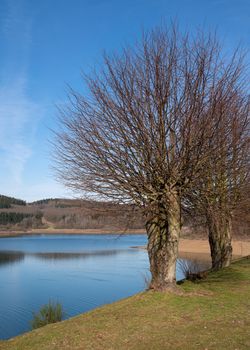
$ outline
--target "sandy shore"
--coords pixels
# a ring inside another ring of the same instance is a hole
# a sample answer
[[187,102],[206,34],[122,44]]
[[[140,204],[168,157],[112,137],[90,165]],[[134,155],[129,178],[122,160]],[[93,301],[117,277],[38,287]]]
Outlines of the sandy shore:
[[[207,240],[189,239],[182,239],[180,240],[179,249],[179,253],[180,257],[185,258],[189,258],[192,256],[193,260],[195,257],[197,260],[202,259],[210,259],[210,251],[209,244]],[[233,257],[236,258],[238,257],[250,255],[250,242],[248,241],[233,240],[232,244],[233,246]]]
[[[211,260],[210,253],[210,249],[208,241],[199,239],[180,239],[179,248],[179,257],[189,259],[205,260],[209,261]],[[250,255],[250,242],[248,241],[235,240],[232,242],[233,248],[233,258],[238,258],[238,257]],[[136,247],[142,249],[146,249],[146,247]]]
[[[32,235],[43,234],[50,235],[59,234],[57,235],[66,234],[125,234],[145,234],[145,230],[141,229],[133,230],[116,230],[84,229],[86,230],[80,229],[35,229],[26,232],[16,231],[10,231],[0,232],[0,237],[15,237],[25,235]],[[210,253],[209,244],[207,240],[195,239],[181,239],[179,246],[179,253],[180,257],[186,258],[190,257],[200,259],[210,259]],[[233,253],[234,257],[238,257],[243,256],[250,255],[250,241],[233,240]]]
[[[180,242],[179,251],[191,252],[208,253],[209,251],[209,245],[208,241],[204,240],[196,240],[184,239],[180,240]],[[233,240],[232,245],[233,243],[233,248],[235,256],[236,255],[244,256],[250,254],[250,243],[249,241],[245,241]]]

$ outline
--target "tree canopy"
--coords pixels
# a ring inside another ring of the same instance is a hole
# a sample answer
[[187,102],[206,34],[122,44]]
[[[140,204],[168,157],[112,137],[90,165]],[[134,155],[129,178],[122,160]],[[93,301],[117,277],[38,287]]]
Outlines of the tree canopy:
[[207,183],[212,171],[220,171],[223,163],[219,161],[218,152],[227,152],[221,144],[225,138],[234,137],[230,130],[236,130],[237,126],[228,128],[226,120],[232,120],[239,114],[238,121],[243,121],[250,108],[243,85],[244,71],[241,54],[236,53],[229,59],[224,58],[220,45],[215,35],[199,33],[195,36],[180,33],[175,25],[170,28],[158,28],[144,35],[139,43],[133,47],[125,48],[121,54],[104,55],[102,70],[85,77],[88,93],[82,94],[71,89],[69,105],[61,111],[61,130],[56,132],[55,149],[56,172],[59,178],[65,185],[78,191],[119,201],[134,203],[142,208],[147,217],[148,249],[152,279],[151,287],[162,290],[175,281],[175,269],[181,225],[181,203],[190,193],[194,194],[199,181]]

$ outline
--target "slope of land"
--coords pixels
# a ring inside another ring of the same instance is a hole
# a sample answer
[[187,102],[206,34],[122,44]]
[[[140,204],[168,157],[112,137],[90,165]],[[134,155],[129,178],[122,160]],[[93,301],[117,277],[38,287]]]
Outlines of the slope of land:
[[207,279],[194,283],[186,282],[178,287],[179,293],[170,293],[144,292],[118,302],[103,307],[60,323],[47,326],[6,341],[0,343],[0,350],[64,350],[68,349],[101,350],[133,350],[175,350],[182,349],[194,350],[198,349],[221,350],[246,350],[250,348],[250,339],[249,335],[250,325],[250,257],[235,262],[228,268],[216,273],[210,273]]
[[[140,210],[136,209],[130,205],[120,205],[109,202],[98,202],[86,200],[74,199],[45,199],[30,203],[14,198],[0,195],[0,227],[0,237],[15,235],[26,233],[37,234],[53,234],[106,233],[145,233],[145,220]],[[250,222],[249,205],[245,205],[244,210],[239,208],[235,213],[233,224],[233,236],[235,240],[242,241],[250,240],[249,232],[250,226]],[[200,224],[188,221],[191,220],[184,217],[184,225],[181,234],[182,238],[203,239],[207,239],[206,229]]]
[[33,230],[46,230],[49,232],[56,230],[84,230],[89,229],[104,230],[124,230],[129,229],[136,230],[144,227],[144,221],[142,215],[130,205],[120,205],[107,202],[99,202],[83,200],[69,199],[47,199],[21,205],[17,204],[18,200],[14,201],[14,199],[9,197],[4,197],[9,199],[7,206],[0,208],[0,233],[8,231],[13,232],[30,232]]

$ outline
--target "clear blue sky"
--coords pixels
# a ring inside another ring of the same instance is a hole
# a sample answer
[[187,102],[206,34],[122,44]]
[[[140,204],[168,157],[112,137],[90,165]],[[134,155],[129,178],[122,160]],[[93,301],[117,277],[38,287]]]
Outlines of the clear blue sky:
[[141,29],[149,29],[162,22],[169,23],[172,18],[178,20],[180,28],[194,30],[198,27],[202,27],[206,30],[216,29],[221,40],[229,51],[240,43],[248,50],[250,46],[250,0],[0,0],[0,194],[12,195],[29,201],[49,197],[68,197],[70,193],[54,180],[50,161],[49,128],[55,127],[56,105],[66,101],[66,83],[79,90],[83,89],[80,74],[81,70],[86,71],[101,61],[101,55],[104,49],[108,51],[117,50],[128,43],[133,43],[140,35]]

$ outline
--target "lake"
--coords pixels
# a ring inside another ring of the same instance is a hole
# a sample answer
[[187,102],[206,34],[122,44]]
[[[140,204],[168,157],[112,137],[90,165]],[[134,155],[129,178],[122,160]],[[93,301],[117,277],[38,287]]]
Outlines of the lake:
[[[36,236],[26,236],[0,239],[0,339],[6,339],[30,330],[30,323],[33,313],[38,311],[42,305],[46,304],[50,301],[60,302],[63,306],[66,318],[82,313],[97,307],[132,295],[146,288],[145,280],[150,276],[147,252],[142,249],[132,248],[138,246],[145,246],[147,241],[146,235],[125,235],[119,236],[111,235],[38,235]],[[177,270],[177,278],[182,278],[181,272]]]

